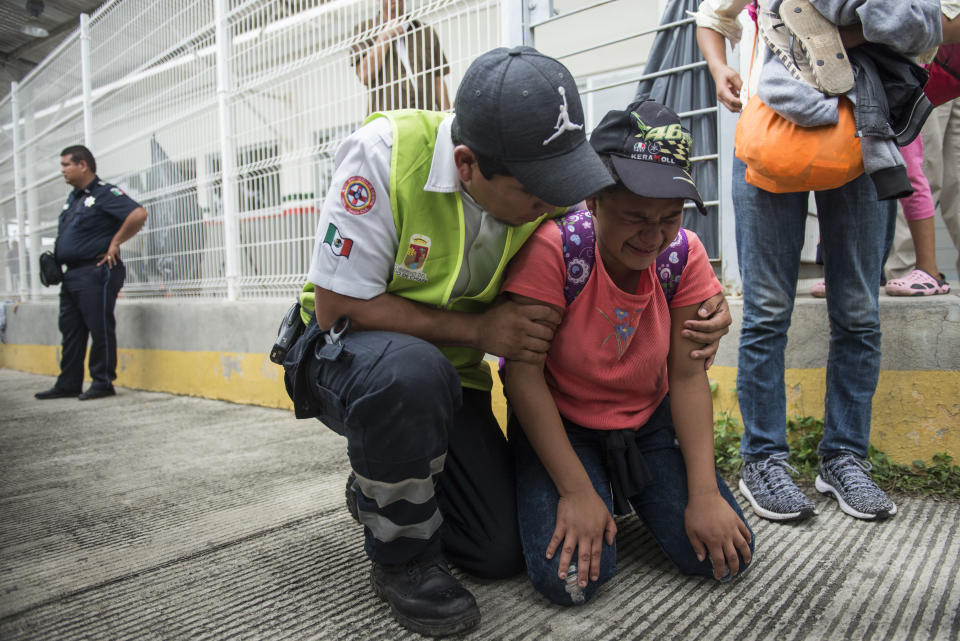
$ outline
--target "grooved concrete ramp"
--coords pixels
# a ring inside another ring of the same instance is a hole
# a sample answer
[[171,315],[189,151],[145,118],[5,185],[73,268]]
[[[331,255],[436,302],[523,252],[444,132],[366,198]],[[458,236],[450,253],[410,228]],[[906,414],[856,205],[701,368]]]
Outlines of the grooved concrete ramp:
[[[52,384],[51,378],[0,369],[0,639],[241,639],[398,640],[423,638],[397,626],[369,588],[361,532],[343,508],[343,484],[347,471],[344,440],[312,421],[298,421],[287,411],[122,389],[116,398],[86,402],[67,399],[38,402],[31,394]],[[522,578],[492,582],[463,578],[480,603],[484,621],[468,638],[588,641],[598,639],[959,639],[960,635],[960,504],[896,496],[901,513],[889,523],[863,523],[841,514],[832,502],[817,497],[821,515],[799,526],[773,524],[749,515],[758,540],[755,566],[749,574],[729,585],[679,576],[635,519],[620,520],[618,576],[587,606],[567,610],[546,604]]]

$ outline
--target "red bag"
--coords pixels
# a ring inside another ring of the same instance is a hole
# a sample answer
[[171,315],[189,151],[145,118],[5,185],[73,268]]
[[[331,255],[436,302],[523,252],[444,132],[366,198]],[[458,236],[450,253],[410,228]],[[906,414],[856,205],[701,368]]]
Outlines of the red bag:
[[938,106],[960,96],[960,43],[940,47],[933,62],[926,66],[930,78],[924,88],[924,92],[934,106]]

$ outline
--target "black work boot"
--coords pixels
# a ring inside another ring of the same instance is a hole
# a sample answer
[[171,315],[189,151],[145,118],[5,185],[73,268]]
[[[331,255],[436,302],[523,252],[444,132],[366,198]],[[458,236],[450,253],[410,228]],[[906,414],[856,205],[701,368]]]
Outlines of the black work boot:
[[56,385],[48,390],[41,391],[34,394],[35,398],[41,400],[72,397],[75,398],[79,396],[81,392],[77,391],[73,392],[59,388]]
[[438,637],[464,632],[478,625],[481,615],[473,595],[451,574],[445,561],[440,556],[412,561],[401,565],[385,565],[374,563],[371,572],[371,582],[375,592],[390,605],[393,616],[402,626],[424,635]]

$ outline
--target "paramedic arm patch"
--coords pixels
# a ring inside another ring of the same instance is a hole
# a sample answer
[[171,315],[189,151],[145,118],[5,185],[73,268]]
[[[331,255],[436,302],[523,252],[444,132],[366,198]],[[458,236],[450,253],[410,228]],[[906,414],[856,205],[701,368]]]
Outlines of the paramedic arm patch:
[[360,176],[353,176],[346,180],[341,190],[341,200],[344,207],[349,213],[356,215],[361,215],[367,213],[373,206],[376,201],[376,194],[372,184],[367,179]]

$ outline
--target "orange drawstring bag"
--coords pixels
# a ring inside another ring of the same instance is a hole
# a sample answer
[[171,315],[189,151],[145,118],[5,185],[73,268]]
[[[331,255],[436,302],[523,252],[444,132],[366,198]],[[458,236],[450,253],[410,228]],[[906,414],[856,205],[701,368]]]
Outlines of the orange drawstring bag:
[[781,193],[828,190],[841,187],[861,175],[864,171],[860,140],[857,136],[852,102],[840,95],[838,102],[839,117],[837,124],[812,127],[799,126],[781,116],[763,102],[757,94],[749,99],[739,118],[735,135],[735,155],[746,164],[746,182],[772,193]]

